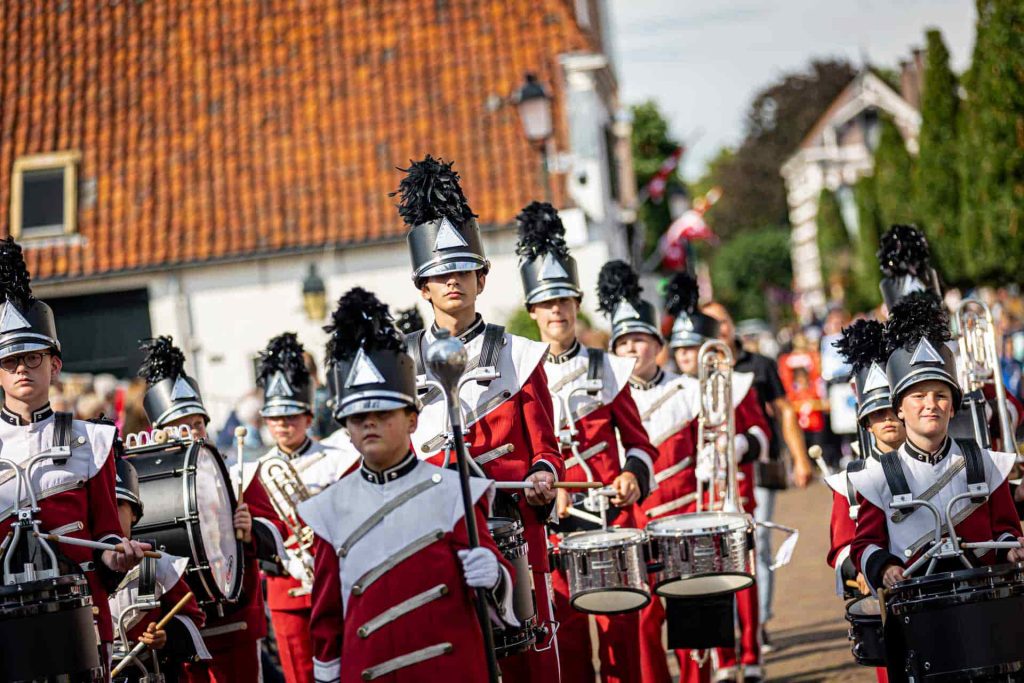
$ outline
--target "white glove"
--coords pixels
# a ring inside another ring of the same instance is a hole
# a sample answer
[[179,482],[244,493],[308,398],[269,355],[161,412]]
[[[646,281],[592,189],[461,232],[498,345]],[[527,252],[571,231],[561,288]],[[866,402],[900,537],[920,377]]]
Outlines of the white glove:
[[749,442],[748,437],[744,434],[737,434],[734,438],[734,459],[738,464],[749,451]]
[[714,473],[714,455],[715,453],[713,444],[705,444],[698,453],[695,469],[695,475],[698,481],[709,481],[712,477]]
[[501,575],[497,558],[490,550],[482,547],[459,550],[457,554],[461,561],[465,578],[466,584],[473,588],[481,588],[492,590],[497,586]]
[[305,564],[302,558],[290,553],[285,566],[287,573],[293,578],[300,581],[304,581],[306,578]]

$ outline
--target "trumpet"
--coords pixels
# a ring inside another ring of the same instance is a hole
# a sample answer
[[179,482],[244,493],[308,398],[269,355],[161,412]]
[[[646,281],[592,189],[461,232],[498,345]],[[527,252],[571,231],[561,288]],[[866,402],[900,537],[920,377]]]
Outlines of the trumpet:
[[297,511],[298,505],[312,496],[301,479],[299,473],[290,461],[278,454],[261,459],[259,470],[259,478],[277,515],[283,520],[291,535],[284,544],[295,543],[295,547],[291,549],[301,560],[303,569],[302,586],[288,591],[293,597],[310,593],[313,581],[313,558],[311,550],[314,543],[314,534],[310,527],[302,523]]
[[[736,512],[740,510],[737,482],[737,468],[735,460],[735,414],[732,399],[733,354],[728,345],[721,341],[711,340],[701,346],[698,356],[698,374],[701,406],[698,421],[697,458],[709,445],[713,454],[708,506],[712,510],[719,509],[726,512]],[[698,476],[697,489],[697,512],[703,509],[704,486],[702,479]],[[724,490],[721,490],[719,482],[724,472]]]
[[956,309],[958,331],[960,335],[958,344],[962,363],[962,383],[966,392],[979,391],[990,381],[994,387],[996,408],[1003,451],[1012,452],[1019,457],[1015,436],[1015,429],[1009,413],[1007,398],[1001,372],[995,327],[990,309],[984,302],[976,299],[964,299]]

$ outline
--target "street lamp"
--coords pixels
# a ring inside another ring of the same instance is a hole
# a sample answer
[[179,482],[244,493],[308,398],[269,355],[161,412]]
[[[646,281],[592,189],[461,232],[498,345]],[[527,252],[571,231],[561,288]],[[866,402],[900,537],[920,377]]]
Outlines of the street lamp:
[[303,281],[302,286],[303,306],[309,321],[314,322],[322,321],[325,317],[327,312],[326,287],[317,270],[315,263],[310,263],[308,272]]
[[524,134],[527,140],[537,146],[541,156],[541,175],[547,201],[552,201],[546,150],[546,144],[553,134],[552,111],[551,97],[534,74],[528,73],[523,84],[514,97]]

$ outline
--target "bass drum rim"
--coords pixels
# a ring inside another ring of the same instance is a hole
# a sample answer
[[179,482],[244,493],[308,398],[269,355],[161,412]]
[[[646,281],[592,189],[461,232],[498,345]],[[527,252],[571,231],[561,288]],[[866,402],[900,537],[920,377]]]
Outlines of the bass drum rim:
[[[597,615],[614,615],[631,613],[644,609],[650,604],[652,599],[650,593],[631,587],[617,587],[612,589],[604,588],[594,588],[576,593],[570,600],[570,605],[579,612]],[[640,604],[621,609],[611,610],[603,610],[584,607],[579,604],[580,601],[593,596],[616,593],[627,593],[637,595],[644,599]]]
[[[689,575],[685,578],[680,577],[668,578],[657,583],[654,588],[654,592],[660,597],[669,598],[690,598],[706,596],[710,597],[733,594],[748,588],[755,583],[755,577],[749,573],[729,571],[731,572],[711,572]],[[733,588],[727,588],[711,591],[689,591],[683,592],[669,591],[668,588],[675,585],[700,584],[702,579],[727,579],[731,577],[741,580],[743,585]]]

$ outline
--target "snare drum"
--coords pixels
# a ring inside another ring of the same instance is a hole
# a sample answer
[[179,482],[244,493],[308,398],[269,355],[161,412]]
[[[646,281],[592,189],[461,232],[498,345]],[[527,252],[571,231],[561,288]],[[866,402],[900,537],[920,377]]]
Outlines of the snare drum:
[[908,676],[923,681],[961,681],[981,678],[1018,679],[1024,668],[1024,577],[1024,564],[1008,564],[940,573],[901,581],[888,591],[885,602],[887,616],[885,632],[889,653],[890,668],[904,668]]
[[237,601],[241,591],[243,550],[241,541],[236,540],[233,519],[236,503],[228,472],[222,458],[201,440],[146,445],[131,449],[127,453],[138,474],[140,496],[145,506],[145,515],[132,531],[136,537],[154,538],[159,550],[191,559],[185,578],[200,604]]
[[569,534],[560,543],[558,553],[569,587],[570,604],[579,611],[597,614],[614,614],[635,611],[650,603],[650,591],[647,581],[643,550],[647,536],[642,530],[617,528],[603,531],[588,531]]
[[0,679],[6,682],[25,681],[67,681],[71,683],[88,683],[104,681],[104,674],[99,655],[99,644],[92,611],[92,602],[86,578],[76,575],[56,577],[0,587]]
[[495,517],[487,520],[488,527],[498,548],[514,569],[513,602],[513,611],[520,624],[519,628],[504,627],[494,629],[495,652],[499,659],[528,650],[536,642],[537,620],[535,602],[531,582],[531,574],[527,558],[527,546],[523,533],[523,525],[516,519],[501,517]]
[[753,521],[744,513],[702,512],[671,516],[651,521],[647,527],[651,545],[651,555],[655,565],[662,567],[653,573],[655,583],[654,592],[663,597],[691,597],[733,593],[751,586],[754,581],[752,550]]
[[848,637],[851,642],[851,651],[856,661],[863,666],[881,667],[886,665],[880,602],[874,596],[865,596],[850,602],[846,605],[846,620],[851,624],[848,633]]

